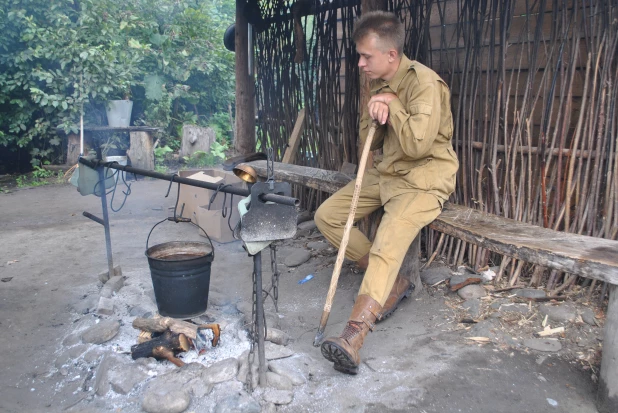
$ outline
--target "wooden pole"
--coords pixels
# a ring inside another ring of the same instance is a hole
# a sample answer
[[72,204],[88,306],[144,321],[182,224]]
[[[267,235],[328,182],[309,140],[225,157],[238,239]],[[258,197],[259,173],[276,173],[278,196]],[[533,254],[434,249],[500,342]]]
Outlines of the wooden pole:
[[318,347],[321,343],[324,335],[324,330],[327,324],[337,286],[340,273],[348,243],[351,230],[353,224],[359,197],[362,186],[362,182],[365,170],[365,166],[378,122],[374,120],[370,129],[364,145],[357,176],[349,213],[342,238],[334,268],[323,312],[318,329],[317,333],[314,340],[314,346]]
[[597,396],[597,407],[600,413],[618,412],[618,295],[617,286],[611,285],[609,288],[609,301],[604,331],[603,352],[600,373],[599,388]]
[[236,135],[235,146],[236,151],[240,154],[244,154],[255,152],[256,148],[255,129],[255,86],[253,78],[253,73],[249,74],[249,58],[248,23],[243,14],[246,0],[236,0],[236,7],[235,38],[235,67],[236,87],[235,91],[236,101],[236,123],[235,131]]

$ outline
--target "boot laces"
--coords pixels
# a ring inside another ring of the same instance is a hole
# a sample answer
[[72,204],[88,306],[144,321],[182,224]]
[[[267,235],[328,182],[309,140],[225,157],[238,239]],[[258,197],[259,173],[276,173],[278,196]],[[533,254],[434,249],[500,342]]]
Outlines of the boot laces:
[[361,324],[363,323],[352,321],[348,321],[348,322],[341,335],[341,338],[345,340],[349,340],[353,338],[358,334],[361,332]]

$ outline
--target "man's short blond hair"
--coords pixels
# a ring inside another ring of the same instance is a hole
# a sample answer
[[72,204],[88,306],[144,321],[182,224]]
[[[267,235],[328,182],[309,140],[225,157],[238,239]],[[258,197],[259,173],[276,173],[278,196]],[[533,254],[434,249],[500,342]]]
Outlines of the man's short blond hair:
[[394,13],[379,11],[373,11],[365,14],[355,22],[353,34],[353,41],[357,43],[366,37],[374,34],[378,39],[378,47],[383,53],[392,48],[394,48],[401,57],[403,50],[405,38],[405,33],[404,26]]

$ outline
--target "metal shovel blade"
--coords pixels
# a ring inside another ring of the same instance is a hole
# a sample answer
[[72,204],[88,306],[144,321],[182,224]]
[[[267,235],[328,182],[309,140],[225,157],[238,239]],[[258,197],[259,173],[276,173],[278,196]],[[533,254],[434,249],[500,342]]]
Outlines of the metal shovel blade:
[[240,237],[244,242],[265,241],[271,241],[291,238],[295,235],[297,227],[297,214],[296,207],[262,201],[261,196],[265,194],[274,194],[286,196],[291,196],[291,187],[289,183],[285,182],[280,182],[274,183],[271,190],[269,182],[259,182],[254,184],[251,189],[251,204],[249,209],[242,219],[240,233]]

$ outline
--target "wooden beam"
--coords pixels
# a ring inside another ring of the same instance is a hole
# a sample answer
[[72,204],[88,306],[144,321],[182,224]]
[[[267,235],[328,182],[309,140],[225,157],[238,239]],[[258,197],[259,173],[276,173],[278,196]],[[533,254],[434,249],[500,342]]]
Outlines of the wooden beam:
[[[333,193],[345,185],[350,181],[350,177],[342,173],[335,171],[329,171],[317,168],[286,164],[274,162],[275,180],[299,184],[311,188]],[[267,165],[266,161],[254,161],[246,164],[254,168],[258,175],[265,178],[267,175]]]
[[[593,158],[597,156],[597,151],[579,150],[574,151],[568,148],[558,149],[560,148],[546,149],[546,155],[557,156],[561,153],[564,157],[573,156],[579,158],[581,157],[586,158],[591,157]],[[526,155],[530,154],[532,155],[536,155],[541,152],[541,149],[535,146],[529,148],[525,146],[517,146],[517,152]],[[473,149],[482,150],[484,147],[487,151],[491,149],[491,145],[485,145],[481,142],[476,141],[474,142],[466,142],[466,145],[470,145]],[[497,152],[504,153],[508,150],[505,145],[497,145]],[[459,139],[453,143],[460,148],[463,144]],[[610,156],[607,153],[606,156]]]
[[304,108],[300,110],[297,118],[287,147],[282,160],[283,163],[290,164],[294,162],[299,147],[301,134],[304,124],[306,109]]
[[246,154],[255,152],[256,143],[255,138],[255,87],[252,74],[249,74],[249,60],[248,23],[243,13],[246,2],[245,0],[236,0],[235,44],[235,74],[236,80],[235,97],[236,95],[235,148],[239,154]]
[[448,203],[441,215],[430,225],[431,228],[506,256],[569,273],[608,282],[612,284],[618,284],[618,241],[561,232],[485,213],[462,206]]

